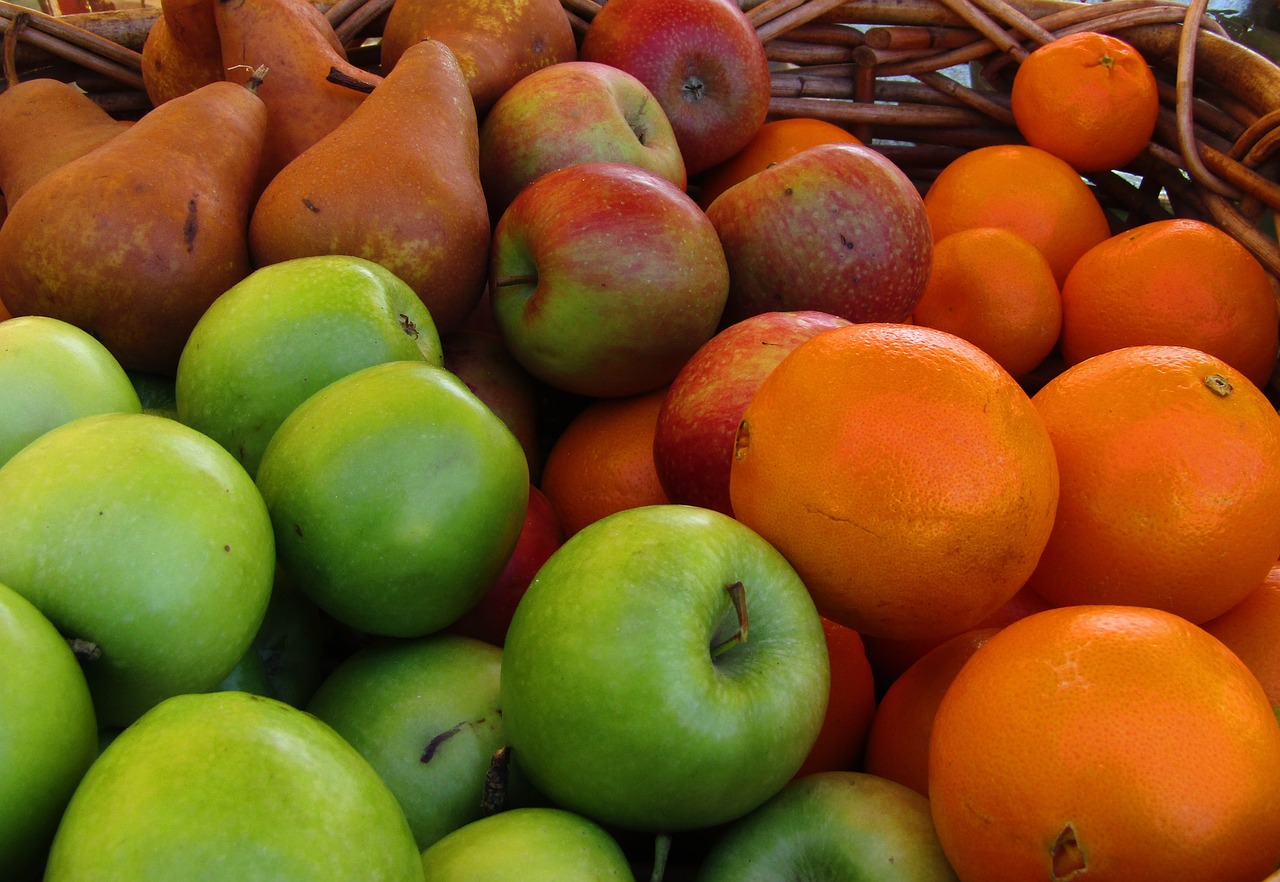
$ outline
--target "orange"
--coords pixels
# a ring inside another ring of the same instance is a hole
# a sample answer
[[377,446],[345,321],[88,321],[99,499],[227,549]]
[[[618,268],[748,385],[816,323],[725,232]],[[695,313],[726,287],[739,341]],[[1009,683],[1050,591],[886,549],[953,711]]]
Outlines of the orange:
[[[884,695],[904,672],[929,652],[950,638],[912,639],[890,639],[866,636],[863,640],[864,651],[871,666],[876,683],[877,694]],[[976,624],[972,630],[1002,627],[1028,614],[1050,608],[1048,602],[1025,586],[995,611]]]
[[624,509],[668,502],[658,479],[652,451],[659,410],[667,392],[665,387],[650,393],[626,398],[593,400],[571,419],[551,445],[544,461],[539,488],[552,504],[567,537],[600,518]]
[[1235,654],[1202,629],[1171,613],[1144,607],[1085,605],[1047,610],[1012,623],[988,639],[959,670],[937,708],[929,749],[928,785],[932,816],[942,848],[962,882],[1005,882],[1177,880],[1181,882],[1257,882],[1280,863],[1280,729],[1259,683]]
[[883,696],[872,719],[865,752],[864,771],[896,781],[928,797],[928,748],[936,710],[951,682],[964,664],[1000,628],[982,628],[966,631],[947,639],[923,655],[896,679]]
[[774,545],[796,568],[824,615],[865,635],[900,638],[944,637],[969,628],[1012,598],[1030,574],[1050,533],[1058,492],[1057,470],[1049,436],[1025,392],[997,363],[975,346],[951,334],[919,326],[865,323],[833,329],[800,344],[762,382],[745,409],[730,470],[730,499],[735,516]]
[[812,146],[828,143],[862,143],[856,136],[838,125],[817,118],[798,117],[774,120],[764,123],[753,137],[737,154],[701,175],[697,192],[697,203],[705,209],[724,190],[777,162]]
[[829,698],[822,726],[816,741],[795,777],[800,777],[814,772],[855,770],[860,763],[875,708],[875,687],[873,675],[858,632],[823,617],[822,622],[827,645],[830,668]]
[[1040,389],[1032,399],[1052,438],[1061,478],[1061,493],[1052,533],[1028,586],[1056,606],[1084,603],[1115,603],[1157,607],[1199,623],[1223,613],[1260,584],[1280,552],[1280,414],[1246,377],[1219,359],[1190,348],[1150,346],[1114,350],[1068,368]]
[[935,243],[930,277],[923,296],[913,311],[913,323],[957,334],[983,349],[1015,377],[1023,377],[1041,364],[1056,345],[1061,327],[1062,312],[1060,291],[1045,256],[1019,233],[1000,227],[976,227],[955,232]]
[[1061,286],[1073,264],[1085,251],[1112,235],[1107,217],[1091,188],[1069,164],[1046,151],[1027,145],[994,145],[970,150],[943,167],[924,195],[925,208],[936,241],[962,229],[981,226],[997,226],[1016,231],[1042,251],[1053,270],[1055,281]]
[[1204,629],[1219,639],[1235,652],[1260,681],[1276,715],[1280,719],[1280,563],[1271,569],[1261,585],[1226,612],[1203,624]]
[[1016,69],[1011,89],[1011,108],[1017,128],[1029,144],[1054,154],[1082,173],[1124,168],[1144,151],[1154,132],[1160,107],[1156,80],[1141,51],[1118,37],[1096,32],[1085,31],[1062,36],[1033,50]]
[[1062,287],[1062,354],[1068,365],[1112,349],[1143,344],[1191,346],[1222,358],[1259,386],[1265,385],[1275,365],[1280,338],[1280,312],[1270,278],[1258,260],[1230,235],[1207,223],[1191,219],[1169,219],[1148,223],[1105,240],[1081,256]]

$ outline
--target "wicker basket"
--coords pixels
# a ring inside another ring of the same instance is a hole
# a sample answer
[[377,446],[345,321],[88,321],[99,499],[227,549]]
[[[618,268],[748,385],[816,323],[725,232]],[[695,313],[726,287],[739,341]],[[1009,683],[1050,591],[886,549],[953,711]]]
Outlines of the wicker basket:
[[[1016,63],[1036,46],[1062,34],[1088,29],[1113,33],[1138,47],[1156,71],[1162,102],[1160,121],[1146,152],[1127,169],[1087,176],[1119,226],[1175,215],[1204,219],[1229,232],[1257,256],[1274,278],[1280,279],[1280,257],[1271,214],[1280,204],[1275,147],[1280,136],[1280,66],[1232,39],[1206,12],[1205,0],[1186,5],[1168,0],[1107,0],[1088,4],[1071,0],[765,0],[744,6],[773,63],[772,116],[815,116],[841,125],[897,162],[923,189],[950,159],[976,146],[1020,141],[1009,107],[1009,88]],[[55,76],[76,82],[116,116],[138,115],[149,108],[140,75],[141,46],[158,8],[59,17],[45,16],[0,0],[0,29],[4,30],[6,75]],[[334,24],[356,63],[376,70],[377,38],[392,0],[313,0]],[[561,0],[577,32],[583,32],[600,5],[594,0]]]

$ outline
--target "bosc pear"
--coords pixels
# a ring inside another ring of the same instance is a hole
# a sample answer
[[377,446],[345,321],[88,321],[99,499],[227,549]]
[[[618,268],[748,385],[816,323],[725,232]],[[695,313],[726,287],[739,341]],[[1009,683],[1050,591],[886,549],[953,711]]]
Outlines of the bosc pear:
[[141,51],[141,71],[145,92],[154,107],[208,83],[225,79],[220,42],[214,12],[217,0],[160,0],[161,13],[149,29]]
[[455,53],[481,118],[511,85],[533,71],[559,62],[576,60],[577,46],[570,22],[560,0],[399,0],[392,7],[384,27],[380,47],[380,58],[383,72],[391,72],[409,47],[426,38],[440,40]]
[[364,101],[368,92],[330,81],[329,76],[332,70],[349,81],[361,83],[371,89],[381,78],[350,63],[331,26],[308,0],[215,0],[215,17],[228,81],[246,83],[252,71],[265,66],[271,73],[257,90],[268,111],[269,121],[259,174],[259,192],[282,168],[342,122]]
[[0,190],[8,207],[16,204],[20,196],[49,172],[103,144],[128,128],[131,124],[114,118],[78,88],[64,81],[41,77],[11,84],[0,96]]
[[491,230],[486,200],[479,180],[478,120],[460,68],[450,49],[438,40],[417,42],[349,118],[278,173],[259,198],[251,220],[249,236],[252,257],[256,266],[321,254],[343,254],[365,258],[386,267],[412,287],[429,310],[440,333],[450,333],[470,314],[484,291]]
[[69,322],[97,336],[125,369],[172,375],[186,338],[210,302],[249,273],[247,229],[254,183],[266,127],[266,107],[251,89],[222,80],[166,102],[103,145],[45,175],[12,206],[0,232],[0,297],[14,315],[43,314]]

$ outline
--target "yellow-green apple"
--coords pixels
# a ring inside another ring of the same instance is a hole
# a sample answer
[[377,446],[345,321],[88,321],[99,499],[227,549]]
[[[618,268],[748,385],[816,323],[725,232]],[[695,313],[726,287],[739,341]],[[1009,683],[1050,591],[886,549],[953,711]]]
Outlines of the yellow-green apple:
[[289,704],[243,692],[180,694],[161,703],[117,736],[88,770],[71,800],[54,839],[45,882],[134,882],[164,879],[215,882],[352,882],[424,882],[420,856],[402,809],[373,768],[329,726]]
[[440,366],[443,362],[442,342],[429,312],[409,285],[381,265],[358,257],[327,255],[297,258],[259,268],[216,299],[195,326],[182,351],[174,386],[178,419],[215,439],[234,455],[251,475],[255,475],[265,447],[280,423],[302,401],[332,381],[364,367],[395,360],[422,361]]
[[926,798],[898,782],[855,771],[818,772],[796,780],[752,813],[734,822],[715,839],[698,870],[696,882],[772,882],[783,879],[805,882],[854,882],[873,879],[879,882],[957,882],[957,877],[942,851]]
[[732,515],[728,483],[738,425],[754,391],[782,358],[800,343],[825,330],[851,323],[846,320],[820,311],[762,312],[721,330],[690,357],[671,384],[660,409],[654,441],[654,459],[658,477],[670,501],[701,506]]
[[510,621],[521,598],[539,569],[564,542],[564,532],[554,508],[545,494],[535,485],[531,485],[525,519],[515,548],[506,566],[494,584],[475,605],[449,627],[451,632],[470,636],[503,647]]
[[919,192],[901,169],[875,149],[851,143],[829,143],[807,148],[734,185],[717,197],[706,210],[719,235],[730,267],[731,286],[724,317],[727,324],[770,310],[820,310],[857,322],[901,322],[908,317],[923,294],[931,268],[932,236]]
[[575,880],[595,882],[633,882],[635,877],[620,845],[604,828],[583,816],[557,807],[539,806],[512,809],[470,822],[423,851],[422,864],[426,878],[432,882],[556,882]]
[[797,771],[818,736],[828,698],[829,668],[821,621],[806,587],[784,557],[745,525],[712,510],[668,504],[630,508],[599,520],[569,538],[539,570],[517,608],[506,637],[500,696],[511,751],[534,786],[556,804],[614,828],[669,833],[719,825],[747,813],[777,792]]
[[684,161],[669,120],[654,96],[639,79],[616,67],[596,62],[569,61],[543,68],[524,77],[503,94],[486,116],[480,130],[480,175],[493,217],[497,218],[520,190],[542,174],[574,164],[591,161],[619,161],[649,169],[684,190],[687,182]]
[[128,375],[104,345],[81,328],[55,318],[35,315],[10,318],[0,323],[0,398],[4,403],[0,411],[0,465],[44,432],[78,417],[111,412],[140,412],[143,406]]
[[263,454],[256,480],[274,525],[280,564],[297,587],[337,621],[368,634],[415,638],[445,628],[476,602],[497,578],[515,547],[526,510],[529,481],[524,452],[508,428],[453,373],[422,361],[395,361],[368,367],[334,381],[299,405],[282,423]]
[[498,328],[512,355],[535,377],[560,390],[584,396],[614,397],[648,393],[670,382],[688,358],[715,333],[729,289],[729,274],[722,247],[707,216],[682,189],[649,171],[618,162],[591,162],[547,173],[523,189],[496,224],[491,261],[490,298]]
[[67,642],[48,619],[24,597],[0,583],[0,751],[5,771],[0,777],[0,866],[10,882],[32,882],[39,880],[58,821],[81,778],[98,754],[98,731],[90,693],[82,669]]
[[[381,641],[349,655],[324,681],[306,709],[335,730],[372,765],[401,803],[420,851],[485,813],[486,781],[496,752],[506,744],[499,692],[502,649],[482,641],[458,635],[441,633],[411,640]],[[504,795],[505,805],[517,805],[529,792],[521,792],[516,774]]]
[[248,649],[267,608],[275,565],[272,529],[262,497],[244,469],[215,441],[172,419],[139,412],[82,417],[40,436],[0,468],[0,579],[29,600],[79,647],[100,725],[124,726],[169,695],[214,689]]
[[732,156],[748,143],[766,119],[771,91],[769,63],[761,39],[735,0],[611,0],[594,15],[583,38],[579,59],[612,65],[633,74],[654,94],[674,129],[688,175],[696,174]]
[[451,332],[442,338],[444,353],[443,366],[455,375],[508,426],[523,448],[532,478],[536,481],[540,472],[542,453],[539,441],[539,399],[536,381],[513,357],[497,331],[468,327]]

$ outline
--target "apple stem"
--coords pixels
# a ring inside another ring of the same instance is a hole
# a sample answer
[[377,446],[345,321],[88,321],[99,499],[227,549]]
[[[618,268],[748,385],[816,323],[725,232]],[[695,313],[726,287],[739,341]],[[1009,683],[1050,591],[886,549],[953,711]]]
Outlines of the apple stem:
[[742,643],[746,643],[748,639],[749,621],[746,600],[745,589],[742,583],[739,581],[726,586],[738,620],[738,628],[733,635],[718,645],[712,648],[711,655],[713,659],[717,658],[732,647]]
[[485,777],[481,801],[482,812],[486,815],[495,814],[507,809],[510,750],[510,746],[503,746],[494,751]]
[[102,654],[101,648],[94,642],[80,638],[68,638],[66,642],[79,662],[83,663],[94,662],[100,659]]
[[650,877],[650,882],[662,882],[671,846],[671,834],[662,833],[655,836],[654,859],[653,868]]
[[495,288],[499,288],[517,285],[536,284],[538,280],[537,274],[521,274],[519,275],[498,277],[493,284]]

